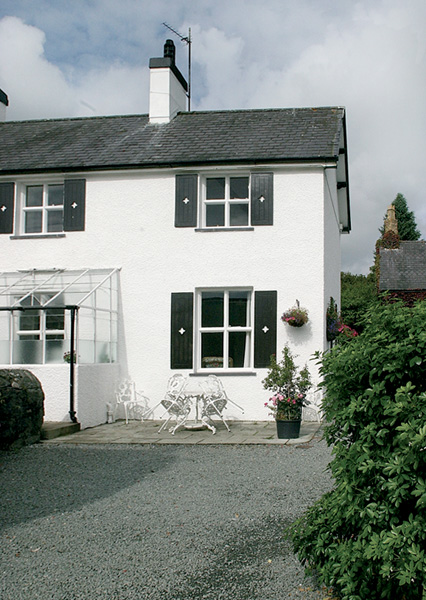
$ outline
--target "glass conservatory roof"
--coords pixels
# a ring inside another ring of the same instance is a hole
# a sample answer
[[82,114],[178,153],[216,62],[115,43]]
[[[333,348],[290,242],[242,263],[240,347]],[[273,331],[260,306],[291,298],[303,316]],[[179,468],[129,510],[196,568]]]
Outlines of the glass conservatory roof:
[[36,298],[38,308],[55,307],[76,307],[93,306],[93,294],[98,290],[109,290],[117,292],[116,274],[120,269],[88,269],[58,269],[42,270],[36,269],[11,272],[0,272],[0,310],[19,309],[24,306],[28,306],[28,300]]

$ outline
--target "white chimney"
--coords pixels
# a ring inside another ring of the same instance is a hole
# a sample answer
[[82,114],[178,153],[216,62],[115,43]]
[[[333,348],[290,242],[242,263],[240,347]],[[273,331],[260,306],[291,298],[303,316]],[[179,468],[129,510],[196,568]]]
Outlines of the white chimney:
[[164,58],[151,58],[149,63],[150,73],[149,122],[155,124],[167,123],[175,117],[178,112],[187,111],[187,82],[175,64],[175,46],[172,40],[167,40],[164,47]]
[[6,108],[9,104],[7,95],[0,88],[0,122],[1,122],[5,121],[6,117]]

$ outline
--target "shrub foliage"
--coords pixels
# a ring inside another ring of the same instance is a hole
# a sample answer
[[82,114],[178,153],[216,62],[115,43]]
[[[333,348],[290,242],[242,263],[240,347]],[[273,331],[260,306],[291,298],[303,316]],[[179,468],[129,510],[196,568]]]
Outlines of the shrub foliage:
[[342,600],[426,600],[426,302],[418,302],[412,309],[400,304],[384,304],[374,307],[367,313],[364,332],[349,343],[337,346],[319,357],[326,394],[323,405],[326,420],[325,437],[329,445],[333,445],[333,459],[329,466],[335,479],[335,487],[307,511],[291,528],[289,534],[296,552],[309,569],[317,573],[321,583],[332,587]]

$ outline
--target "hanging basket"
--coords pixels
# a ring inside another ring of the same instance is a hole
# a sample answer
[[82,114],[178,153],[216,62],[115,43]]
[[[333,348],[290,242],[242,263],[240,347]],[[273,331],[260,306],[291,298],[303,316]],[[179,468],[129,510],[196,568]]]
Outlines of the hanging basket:
[[299,302],[300,301],[296,300],[296,305],[283,313],[281,320],[286,323],[293,327],[301,327],[307,323],[309,319],[307,309],[301,307]]

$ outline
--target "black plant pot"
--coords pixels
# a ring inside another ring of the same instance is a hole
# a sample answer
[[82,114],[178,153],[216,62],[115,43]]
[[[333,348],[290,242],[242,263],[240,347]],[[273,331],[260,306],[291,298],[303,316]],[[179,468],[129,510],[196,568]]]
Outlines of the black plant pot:
[[277,431],[277,435],[278,439],[294,439],[299,437],[301,424],[301,418],[296,420],[276,420]]

